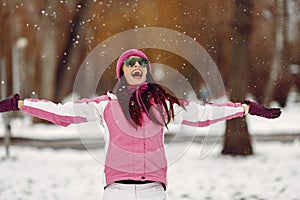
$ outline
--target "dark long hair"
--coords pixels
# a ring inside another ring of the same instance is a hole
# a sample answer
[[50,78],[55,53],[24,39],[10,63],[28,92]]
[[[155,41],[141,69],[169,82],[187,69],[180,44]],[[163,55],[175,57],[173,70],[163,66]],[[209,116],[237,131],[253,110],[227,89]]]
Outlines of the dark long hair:
[[[141,98],[142,102],[145,106],[140,106],[136,97],[136,91],[133,92],[128,89],[128,84],[125,79],[124,76],[120,79],[120,83],[117,89],[116,94],[122,108],[124,114],[132,126],[137,127],[143,125],[142,121],[143,119],[142,112],[146,112],[152,120],[156,123],[167,127],[167,126],[172,119],[174,119],[174,104],[180,105],[179,99],[174,95],[166,88],[156,83],[150,73],[147,73],[147,89],[141,94]],[[155,106],[156,110],[159,111],[159,116],[155,115],[151,110],[151,106]]]

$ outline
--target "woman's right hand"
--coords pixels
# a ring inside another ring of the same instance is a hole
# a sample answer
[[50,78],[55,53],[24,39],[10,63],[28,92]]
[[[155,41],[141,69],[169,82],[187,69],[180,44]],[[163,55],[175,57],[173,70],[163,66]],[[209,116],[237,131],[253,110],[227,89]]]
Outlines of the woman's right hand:
[[17,94],[14,94],[11,98],[7,98],[0,101],[0,113],[4,112],[15,111],[19,110],[19,104],[20,98],[19,94],[15,93]]

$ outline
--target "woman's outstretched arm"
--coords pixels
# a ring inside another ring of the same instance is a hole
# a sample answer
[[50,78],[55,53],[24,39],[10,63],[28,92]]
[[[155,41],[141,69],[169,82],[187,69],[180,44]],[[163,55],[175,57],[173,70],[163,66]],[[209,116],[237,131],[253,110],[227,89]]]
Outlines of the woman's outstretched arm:
[[266,118],[276,118],[280,116],[281,112],[280,108],[267,108],[260,105],[254,102],[248,100],[242,103],[236,103],[228,102],[224,104],[208,104],[202,105],[194,102],[184,101],[183,105],[185,106],[185,110],[180,106],[176,107],[174,123],[192,126],[199,127],[209,126],[210,125],[222,121],[229,120],[235,118],[242,117],[248,114],[255,115]]
[[5,99],[0,102],[0,112],[5,112],[21,110],[22,112],[30,115],[36,117],[43,119],[55,124],[62,126],[67,126],[71,124],[75,124],[93,121],[100,119],[101,117],[98,111],[105,105],[105,100],[108,100],[107,96],[105,95],[91,99],[84,99],[80,101],[74,102],[68,102],[64,104],[57,104],[47,100],[35,99],[30,99],[20,100],[19,94],[15,94],[13,97]]

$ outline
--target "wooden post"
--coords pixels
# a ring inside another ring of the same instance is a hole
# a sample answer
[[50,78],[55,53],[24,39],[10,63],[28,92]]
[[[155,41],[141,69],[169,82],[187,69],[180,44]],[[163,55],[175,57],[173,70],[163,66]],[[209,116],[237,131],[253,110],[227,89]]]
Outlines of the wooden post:
[[[9,157],[10,155],[10,148],[9,150],[10,144],[10,139],[11,135],[10,130],[11,130],[10,125],[10,120],[9,116],[5,113],[3,114],[3,118],[5,126],[4,143],[6,155],[6,157]],[[6,63],[4,59],[2,59],[4,58],[0,59],[1,77],[1,99],[5,98],[7,97],[6,84],[7,79],[6,76]]]
[[6,75],[6,70],[5,61],[2,57],[0,60],[1,75],[0,79],[1,77],[1,99],[5,98],[7,94],[6,89],[7,89],[6,86],[6,80],[7,82]]

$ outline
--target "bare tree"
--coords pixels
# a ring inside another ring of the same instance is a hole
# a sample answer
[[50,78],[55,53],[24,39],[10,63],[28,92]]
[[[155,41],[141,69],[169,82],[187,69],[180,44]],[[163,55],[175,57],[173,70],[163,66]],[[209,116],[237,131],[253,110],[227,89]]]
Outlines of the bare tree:
[[271,67],[270,71],[269,78],[266,85],[264,94],[265,94],[263,102],[265,105],[269,105],[269,104],[272,99],[275,88],[275,85],[281,70],[281,66],[283,57],[284,45],[284,38],[286,34],[284,34],[285,29],[284,18],[285,9],[286,5],[286,1],[284,0],[277,0],[276,2],[275,0],[277,11],[274,16],[275,17],[274,21],[275,25],[274,24],[275,31],[274,29],[275,35],[275,42],[273,54],[271,63]]
[[[238,101],[240,102],[244,100],[247,88],[249,69],[249,43],[250,37],[252,30],[252,24],[251,13],[253,5],[251,0],[235,0],[234,3],[233,34],[234,39],[233,48],[232,58],[231,79],[229,80],[230,96],[231,101]],[[227,122],[227,125],[222,154],[241,155],[249,155],[253,154],[253,152],[250,137],[248,131],[246,122],[244,118],[238,118]]]

